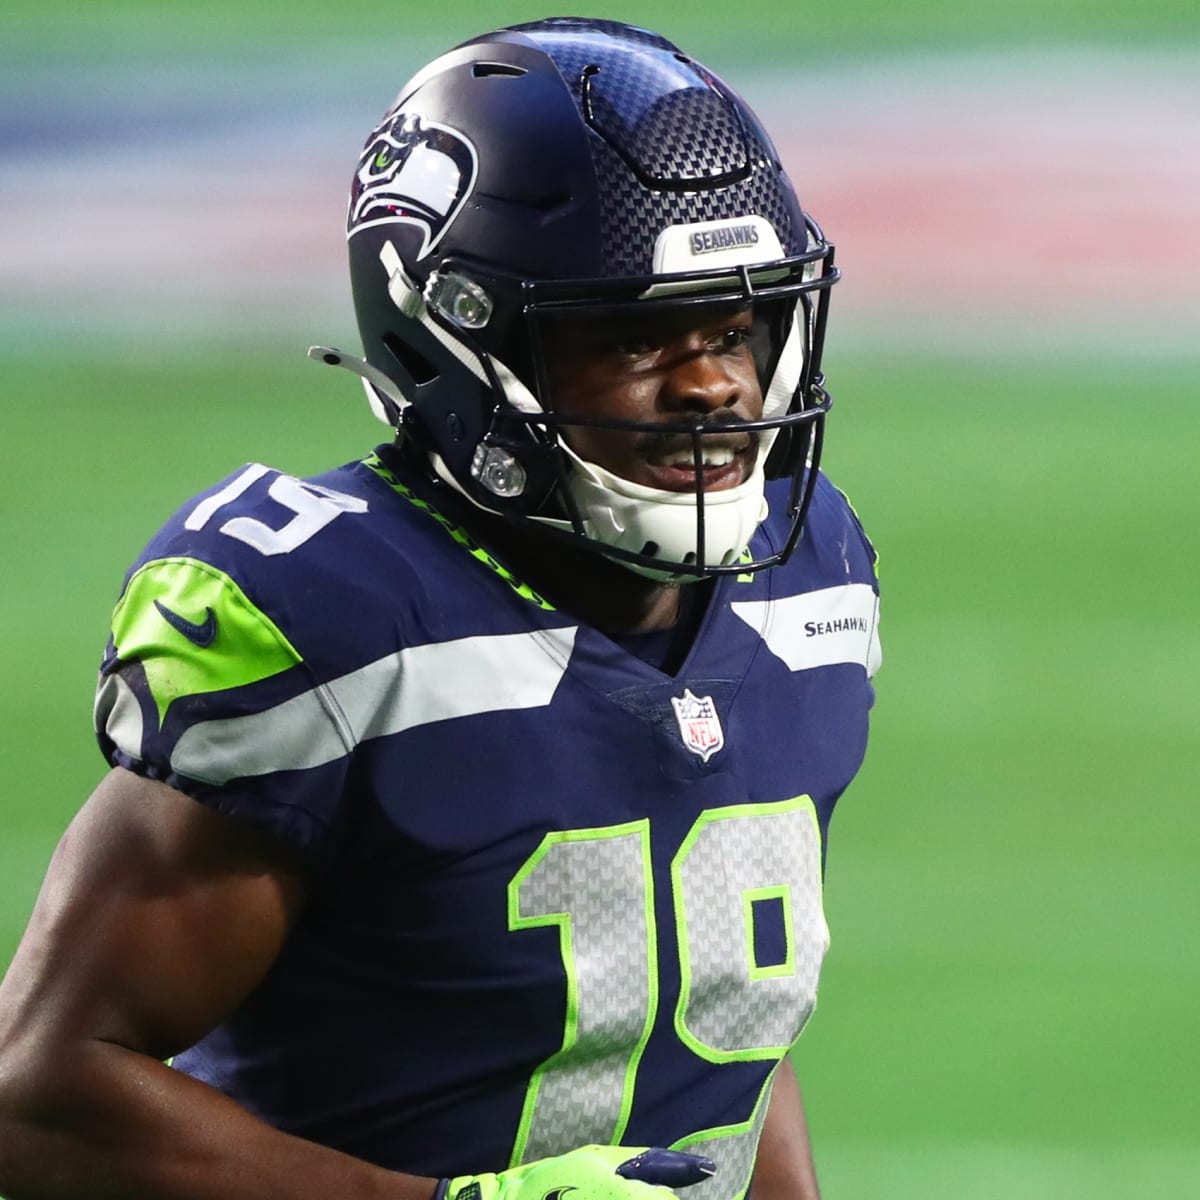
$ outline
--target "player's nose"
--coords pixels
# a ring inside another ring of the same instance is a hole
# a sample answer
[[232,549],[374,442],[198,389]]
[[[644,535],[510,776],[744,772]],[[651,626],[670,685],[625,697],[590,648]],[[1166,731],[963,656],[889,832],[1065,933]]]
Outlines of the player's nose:
[[710,412],[735,406],[743,399],[746,386],[744,374],[730,356],[716,352],[702,340],[673,347],[662,391],[663,406],[673,411]]

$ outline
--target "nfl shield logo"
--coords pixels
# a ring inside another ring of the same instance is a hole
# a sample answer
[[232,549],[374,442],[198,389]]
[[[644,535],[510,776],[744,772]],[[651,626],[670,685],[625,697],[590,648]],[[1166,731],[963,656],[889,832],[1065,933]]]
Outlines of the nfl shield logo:
[[686,688],[683,697],[679,699],[672,697],[671,701],[685,746],[706,762],[724,746],[724,737],[716,707],[711,697],[698,698]]

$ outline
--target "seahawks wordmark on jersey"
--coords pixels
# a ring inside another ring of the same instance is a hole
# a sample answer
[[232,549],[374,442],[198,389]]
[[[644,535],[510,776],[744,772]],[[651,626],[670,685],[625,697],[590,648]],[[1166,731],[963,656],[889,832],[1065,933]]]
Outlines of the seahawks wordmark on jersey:
[[[673,1146],[705,1152],[719,1164],[706,1200],[735,1200],[746,1190],[775,1068],[811,1015],[827,934],[821,899],[822,854],[830,813],[864,756],[877,644],[873,555],[843,497],[822,479],[799,548],[784,567],[720,581],[682,670],[667,676],[537,596],[423,499],[386,447],[374,456],[307,482],[250,466],[181,509],[136,562],[116,610],[96,705],[101,744],[112,762],[169,782],[203,803],[256,823],[299,848],[313,864],[312,897],[271,972],[230,1018],[177,1060],[177,1067],[223,1090],[276,1126],[392,1168],[436,1177],[495,1170],[591,1142]],[[756,535],[755,555],[772,549],[787,524],[771,516]]]

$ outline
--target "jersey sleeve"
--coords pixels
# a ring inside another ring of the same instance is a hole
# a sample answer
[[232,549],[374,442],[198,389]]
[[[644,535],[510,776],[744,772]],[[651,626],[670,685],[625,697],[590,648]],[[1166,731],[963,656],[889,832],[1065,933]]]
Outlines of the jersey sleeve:
[[879,554],[865,530],[859,514],[845,492],[835,486],[834,490],[844,504],[847,517],[853,529],[868,567],[871,584],[875,593],[874,610],[871,621],[871,628],[866,665],[867,678],[872,681],[882,664],[882,648],[879,629]]
[[111,634],[101,666],[94,711],[97,739],[109,763],[164,782],[217,810],[252,821],[313,858],[327,851],[338,828],[352,742],[328,689],[319,683],[295,637],[285,631],[289,614],[285,605],[273,603],[272,560],[207,528],[192,532],[178,516],[160,531],[129,574],[112,618]]

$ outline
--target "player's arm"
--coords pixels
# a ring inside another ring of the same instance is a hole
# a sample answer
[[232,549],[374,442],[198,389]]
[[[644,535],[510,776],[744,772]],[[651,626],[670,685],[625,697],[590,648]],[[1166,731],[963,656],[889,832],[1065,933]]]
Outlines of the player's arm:
[[215,1090],[164,1065],[161,1060],[192,1044],[245,998],[273,963],[306,891],[299,865],[253,828],[211,811],[169,788],[117,768],[98,788],[67,831],[56,851],[24,939],[0,990],[0,1193],[9,1200],[208,1200],[420,1200],[469,1194],[487,1200],[539,1200],[549,1190],[572,1190],[583,1200],[672,1200],[662,1186],[683,1187],[711,1175],[712,1164],[688,1154],[618,1147],[588,1147],[501,1173],[439,1181],[387,1171],[328,1148],[279,1132]]
[[103,781],[64,835],[53,859],[25,936],[0,990],[0,1194],[11,1200],[160,1200],[326,1200],[335,1195],[359,1200],[429,1200],[436,1181],[397,1174],[273,1129],[212,1088],[167,1067],[160,1061],[194,1043],[244,998],[272,964],[306,892],[303,873],[275,844],[243,823],[218,814],[165,786],[117,768]]
[[778,1069],[760,1141],[750,1192],[753,1200],[819,1200],[819,1192],[802,1097],[791,1061],[785,1056]]

